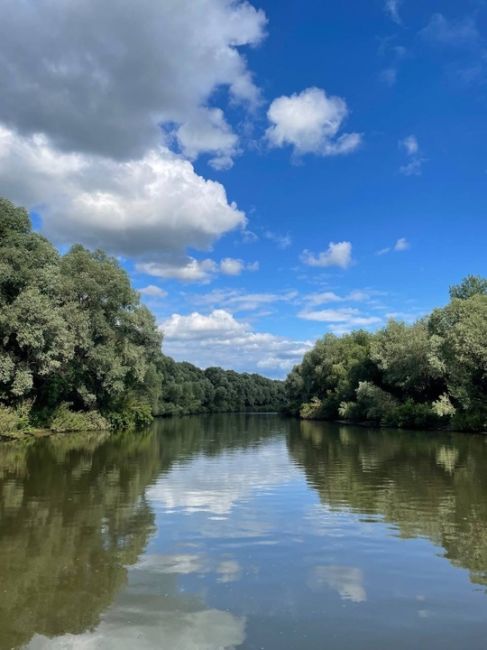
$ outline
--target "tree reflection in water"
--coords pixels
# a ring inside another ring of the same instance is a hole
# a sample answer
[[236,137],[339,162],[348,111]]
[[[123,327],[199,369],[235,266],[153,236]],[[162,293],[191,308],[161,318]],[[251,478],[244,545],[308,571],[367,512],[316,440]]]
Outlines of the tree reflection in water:
[[466,434],[441,434],[370,429],[308,421],[293,421],[288,438],[288,447],[291,455],[304,470],[309,484],[319,495],[321,502],[336,510],[347,508],[364,515],[377,515],[397,527],[402,537],[424,536],[444,548],[446,556],[454,565],[469,569],[472,582],[487,586],[487,437]]

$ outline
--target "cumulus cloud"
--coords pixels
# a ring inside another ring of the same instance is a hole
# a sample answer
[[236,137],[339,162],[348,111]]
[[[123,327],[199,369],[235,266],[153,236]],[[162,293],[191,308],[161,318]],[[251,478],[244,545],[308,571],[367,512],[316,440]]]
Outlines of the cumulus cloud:
[[328,96],[323,89],[312,87],[294,95],[277,97],[271,104],[267,114],[271,125],[265,133],[270,147],[283,147],[290,144],[296,154],[312,153],[325,156],[330,156],[350,153],[358,147],[361,141],[361,135],[357,133],[344,133],[339,136],[339,131],[348,113],[347,103],[341,98],[334,96]]
[[144,262],[136,264],[136,271],[152,276],[169,279],[175,279],[187,282],[198,282],[205,283],[210,281],[218,274],[233,276],[239,275],[244,271],[257,271],[259,267],[258,262],[246,263],[239,259],[231,258],[225,258],[218,263],[210,258],[199,260],[192,258],[188,258],[184,260],[170,260],[162,262]]
[[15,201],[42,212],[44,232],[59,243],[80,242],[91,247],[101,247],[113,253],[156,261],[160,258],[171,258],[173,266],[184,267],[190,263],[185,256],[187,246],[206,251],[222,235],[246,223],[245,214],[228,201],[224,187],[220,183],[205,179],[197,175],[191,163],[182,159],[163,147],[150,151],[141,160],[119,161],[90,155],[58,152],[43,134],[24,138],[11,130],[0,127],[0,179],[5,193]]
[[151,284],[138,290],[141,295],[146,296],[150,298],[163,298],[167,296],[167,291],[157,286]]
[[[209,250],[217,239],[236,228],[246,226],[245,214],[228,200],[223,185],[198,176],[190,162],[204,152],[215,169],[227,169],[240,151],[239,138],[228,122],[224,111],[230,101],[252,108],[261,100],[241,48],[256,45],[265,37],[265,14],[243,0],[166,0],[162,2],[140,0],[136,7],[131,2],[84,0],[39,0],[35,3],[4,0],[0,25],[0,182],[4,195],[40,213],[45,234],[61,245],[78,242],[168,270],[160,277],[207,278],[214,276],[212,260],[197,262],[186,254],[188,249]],[[216,271],[235,275],[248,266],[225,260]],[[220,106],[214,106],[217,88]]]
[[223,111],[218,108],[199,110],[191,122],[183,124],[177,131],[177,139],[185,156],[193,160],[202,152],[218,152],[216,156],[210,159],[210,164],[216,169],[221,170],[230,168],[233,164],[233,158],[238,152],[237,144],[239,139],[225,120]]
[[307,250],[303,251],[301,257],[301,261],[308,266],[317,267],[330,267],[335,266],[346,269],[352,264],[352,242],[344,241],[337,243],[331,242],[326,251],[321,252],[316,255]]
[[208,314],[194,312],[188,315],[173,314],[159,326],[164,334],[164,351],[178,360],[192,359],[192,362],[201,367],[217,365],[242,371],[255,371],[256,368],[267,371],[274,376],[281,376],[301,360],[304,353],[313,346],[311,341],[300,341],[271,334],[253,331],[248,323],[238,320],[229,312],[223,309],[216,309]]
[[224,258],[220,263],[220,268],[221,272],[225,275],[234,276],[240,275],[244,270],[257,271],[259,267],[259,263],[255,262],[247,264],[240,259],[230,258]]
[[44,133],[50,137],[55,147],[120,159],[139,158],[161,142],[161,126],[173,131],[182,148],[193,158],[201,152],[215,153],[214,164],[228,166],[235,152],[237,139],[227,124],[221,111],[208,108],[208,101],[216,89],[226,88],[233,99],[256,103],[259,94],[239,48],[258,44],[265,35],[266,16],[249,3],[236,0],[165,0],[161,2],[138,0],[136,9],[131,2],[84,0],[38,0],[34,3],[3,0],[0,27],[0,86],[2,90],[0,121],[26,135]]

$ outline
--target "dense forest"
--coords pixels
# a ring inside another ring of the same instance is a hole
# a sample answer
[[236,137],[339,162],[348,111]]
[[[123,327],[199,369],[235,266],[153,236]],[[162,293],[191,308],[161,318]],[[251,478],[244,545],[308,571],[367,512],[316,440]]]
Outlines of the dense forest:
[[361,330],[339,337],[327,333],[305,356],[301,364],[295,367],[286,380],[287,406],[288,411],[305,419],[343,420],[409,428],[447,428],[470,431],[487,431],[487,280],[471,275],[460,284],[450,288],[450,303],[411,325],[391,320],[385,328],[374,333]]
[[49,428],[55,431],[127,428],[147,424],[153,416],[162,415],[226,411],[278,409],[284,405],[283,383],[262,377],[209,367],[203,371],[188,363],[176,363],[161,352],[162,335],[150,311],[141,304],[139,295],[131,286],[129,278],[118,262],[101,251],[92,252],[77,244],[62,256],[51,243],[33,230],[27,212],[0,198],[0,435],[15,435],[35,427]]

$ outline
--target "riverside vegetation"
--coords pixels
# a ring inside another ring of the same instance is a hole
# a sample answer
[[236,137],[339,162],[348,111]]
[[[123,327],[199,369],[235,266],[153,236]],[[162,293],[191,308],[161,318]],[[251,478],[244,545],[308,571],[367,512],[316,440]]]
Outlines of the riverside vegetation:
[[284,405],[283,383],[259,376],[209,368],[203,371],[188,363],[178,363],[161,353],[162,336],[150,311],[140,303],[139,295],[131,286],[128,276],[115,260],[101,251],[91,252],[78,244],[62,256],[47,239],[32,230],[28,213],[5,199],[0,199],[0,436],[17,437],[38,427],[59,431],[123,429],[145,426],[153,416],[227,411],[279,409]]
[[305,356],[301,364],[295,367],[286,380],[288,411],[305,419],[344,420],[378,425],[421,429],[444,428],[468,431],[487,431],[487,280],[470,275],[460,284],[450,288],[450,303],[411,325],[391,320],[385,328],[373,334],[362,330],[340,337],[327,334]]
[[487,431],[487,280],[472,275],[450,290],[451,303],[411,325],[391,320],[385,328],[374,333],[361,330],[339,337],[327,333],[291,372],[285,383],[250,374],[241,374],[216,368],[202,370],[187,362],[179,363],[161,353],[162,336],[150,311],[140,303],[139,294],[132,288],[127,274],[115,260],[101,251],[91,252],[77,244],[62,256],[47,239],[32,230],[28,213],[5,199],[0,199],[0,436],[17,437],[38,427],[59,431],[98,430],[136,428],[148,424],[154,416],[254,410],[281,410],[304,419],[346,420],[377,425],[424,429],[445,428],[469,431]]

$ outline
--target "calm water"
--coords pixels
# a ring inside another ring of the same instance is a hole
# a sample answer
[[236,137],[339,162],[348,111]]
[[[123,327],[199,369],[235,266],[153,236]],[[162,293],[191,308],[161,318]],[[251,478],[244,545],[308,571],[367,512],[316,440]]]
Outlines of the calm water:
[[161,421],[147,434],[111,436],[100,435],[51,437],[28,445],[4,443],[0,448],[0,648],[214,650],[228,648],[283,650],[372,648],[487,649],[487,437],[391,432],[286,420],[266,414],[185,418]]

